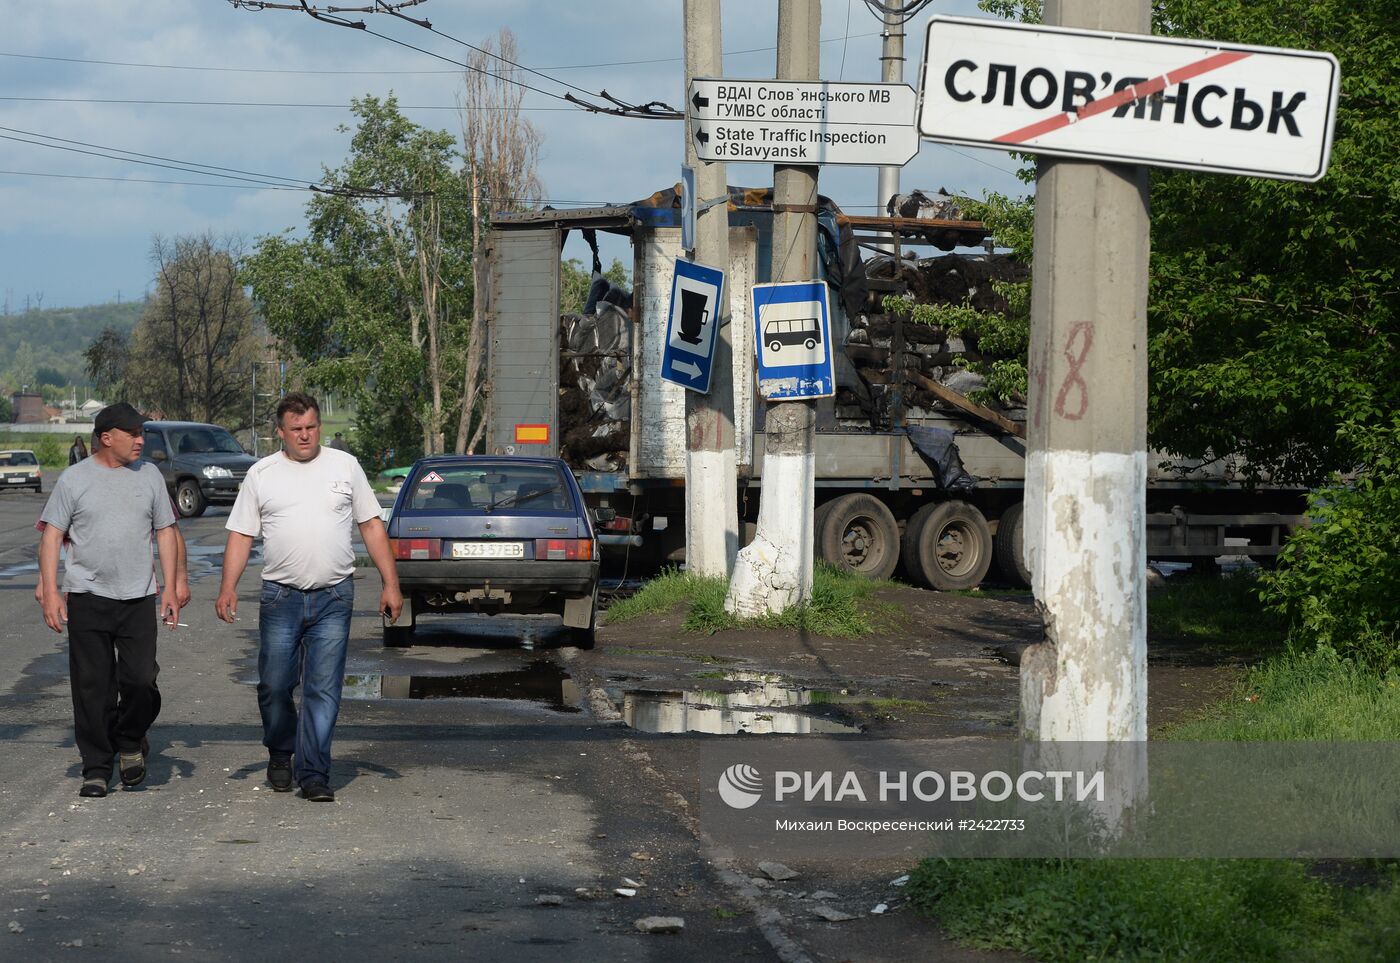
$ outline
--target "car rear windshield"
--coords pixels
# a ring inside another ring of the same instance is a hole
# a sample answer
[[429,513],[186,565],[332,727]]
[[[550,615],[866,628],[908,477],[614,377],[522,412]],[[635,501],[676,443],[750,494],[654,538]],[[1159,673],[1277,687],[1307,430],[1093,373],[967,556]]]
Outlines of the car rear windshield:
[[407,507],[414,510],[474,510],[478,511],[572,513],[572,500],[565,480],[558,467],[551,465],[479,464],[470,466],[462,465],[438,466],[422,470],[415,479]]
[[0,453],[0,465],[15,466],[30,466],[38,464],[36,457],[32,452],[26,451],[17,451],[19,452]]
[[173,429],[168,432],[170,437],[172,450],[177,454],[216,452],[242,454],[244,449],[229,432],[222,428],[211,426],[205,427]]

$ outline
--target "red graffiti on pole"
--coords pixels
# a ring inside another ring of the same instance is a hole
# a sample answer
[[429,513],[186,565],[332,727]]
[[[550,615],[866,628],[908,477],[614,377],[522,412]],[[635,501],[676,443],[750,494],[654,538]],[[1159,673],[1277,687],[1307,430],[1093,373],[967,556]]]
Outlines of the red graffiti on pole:
[[[1094,324],[1090,322],[1077,322],[1071,327],[1064,346],[1064,355],[1069,368],[1057,394],[1054,407],[1055,412],[1066,420],[1079,421],[1089,409],[1089,398],[1087,384],[1080,373],[1094,341]],[[1066,411],[1066,403],[1072,391],[1077,395],[1078,407],[1072,411]],[[1076,340],[1080,341],[1076,354],[1075,347]]]

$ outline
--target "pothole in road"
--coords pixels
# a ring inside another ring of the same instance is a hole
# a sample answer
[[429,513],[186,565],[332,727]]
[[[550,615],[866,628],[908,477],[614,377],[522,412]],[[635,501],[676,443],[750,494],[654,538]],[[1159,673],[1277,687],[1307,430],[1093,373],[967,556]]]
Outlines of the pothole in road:
[[532,702],[558,712],[573,713],[581,711],[577,706],[579,699],[578,688],[569,675],[549,660],[537,660],[520,669],[502,672],[450,675],[351,674],[345,676],[343,698],[362,701],[408,699],[500,699]]
[[658,733],[699,733],[723,735],[753,734],[859,734],[861,727],[812,714],[802,709],[832,704],[842,700],[836,693],[809,689],[772,674],[745,672],[723,672],[713,675],[717,680],[741,685],[735,692],[710,689],[672,690],[610,687],[605,690],[621,714],[626,725],[640,731]]

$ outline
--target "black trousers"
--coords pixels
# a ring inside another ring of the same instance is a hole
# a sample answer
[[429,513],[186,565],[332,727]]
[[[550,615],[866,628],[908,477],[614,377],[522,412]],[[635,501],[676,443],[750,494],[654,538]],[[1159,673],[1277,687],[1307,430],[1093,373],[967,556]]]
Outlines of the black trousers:
[[139,751],[147,731],[158,715],[162,700],[156,683],[159,667],[156,661],[157,615],[154,596],[121,601],[87,593],[71,593],[68,597],[69,662],[76,738],[85,777],[111,778],[115,753]]

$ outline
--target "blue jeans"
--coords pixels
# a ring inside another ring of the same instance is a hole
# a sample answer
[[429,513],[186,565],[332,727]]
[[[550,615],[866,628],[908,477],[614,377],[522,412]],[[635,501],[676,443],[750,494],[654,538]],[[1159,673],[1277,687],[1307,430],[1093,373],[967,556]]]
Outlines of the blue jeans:
[[[304,591],[281,583],[263,582],[260,599],[260,632],[258,700],[264,729],[264,743],[273,759],[295,758],[294,777],[302,787],[312,782],[329,783],[331,741],[340,706],[350,622],[353,608],[353,580],[349,578],[325,588]],[[300,683],[302,690],[300,715],[294,700],[294,692]]]

